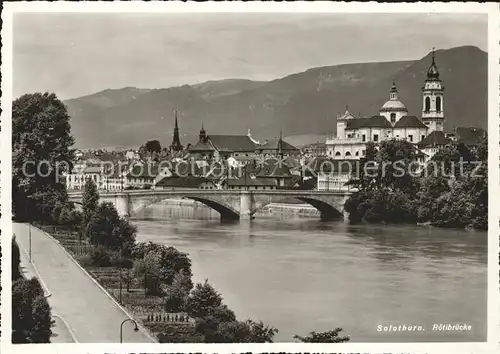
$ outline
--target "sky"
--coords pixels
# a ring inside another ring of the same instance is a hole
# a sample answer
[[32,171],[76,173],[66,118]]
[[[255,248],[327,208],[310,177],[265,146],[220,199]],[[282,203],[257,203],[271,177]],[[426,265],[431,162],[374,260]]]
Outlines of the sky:
[[133,87],[146,88],[162,88],[230,78],[241,78],[253,80],[271,80],[319,66],[353,63],[420,59],[434,48],[443,49],[464,45],[474,45],[487,52],[487,16],[478,14],[383,14],[259,13],[164,13],[160,14],[118,13],[22,13],[14,16],[13,73],[13,97],[26,93],[44,91],[54,92],[62,99],[73,98],[111,88]]

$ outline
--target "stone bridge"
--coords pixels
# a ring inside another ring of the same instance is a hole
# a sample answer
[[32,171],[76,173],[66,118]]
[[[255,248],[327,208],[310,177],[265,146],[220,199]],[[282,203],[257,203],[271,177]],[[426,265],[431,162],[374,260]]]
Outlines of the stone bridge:
[[[344,204],[351,192],[344,191],[282,190],[213,190],[191,189],[179,189],[175,190],[132,190],[113,192],[100,192],[100,201],[112,202],[121,216],[134,216],[148,206],[169,199],[190,199],[203,203],[219,212],[222,220],[252,219],[254,214],[263,207],[273,202],[279,202],[284,199],[294,198],[309,204],[321,212],[321,218],[327,220],[344,218]],[[79,191],[68,192],[69,200],[77,204],[81,204],[83,192]]]

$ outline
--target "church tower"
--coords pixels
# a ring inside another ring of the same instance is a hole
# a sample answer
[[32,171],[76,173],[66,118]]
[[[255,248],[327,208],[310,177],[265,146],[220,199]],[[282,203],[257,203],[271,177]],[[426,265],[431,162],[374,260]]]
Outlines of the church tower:
[[422,122],[429,128],[428,133],[435,131],[444,131],[444,119],[443,96],[444,87],[441,82],[439,72],[435,60],[434,48],[432,54],[432,62],[427,72],[427,78],[425,81],[425,85],[422,89],[423,93],[423,101]]
[[202,122],[202,127],[199,134],[199,141],[202,142],[206,142],[207,134],[206,136],[206,131],[205,131],[203,123]]
[[183,149],[183,147],[180,142],[179,133],[178,123],[177,116],[177,109],[175,112],[175,124],[173,136],[173,140],[171,146],[169,147],[171,152],[175,152],[182,151]]

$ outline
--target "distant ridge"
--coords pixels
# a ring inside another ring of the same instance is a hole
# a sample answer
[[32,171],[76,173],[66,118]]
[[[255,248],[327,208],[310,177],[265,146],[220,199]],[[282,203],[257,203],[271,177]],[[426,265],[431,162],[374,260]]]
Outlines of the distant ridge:
[[[266,82],[241,79],[229,79],[161,89],[140,89],[132,87],[104,90],[97,93],[65,101],[71,116],[72,131],[78,147],[127,146],[137,146],[149,139],[158,139],[165,147],[171,143],[173,124],[173,110],[178,109],[181,141],[184,145],[195,143],[202,121],[208,134],[247,134],[248,128],[259,141],[277,136],[281,128],[284,136],[301,135],[315,137],[319,134],[326,136],[335,132],[337,115],[345,110],[347,104],[351,112],[365,116],[376,114],[386,100],[393,80],[395,80],[402,100],[412,115],[420,116],[422,100],[421,91],[431,59],[429,54],[421,59],[410,61],[346,64],[313,68],[278,79]],[[487,128],[487,53],[474,46],[463,46],[435,52],[435,56],[445,88],[444,106],[446,119],[445,130],[451,130],[457,126],[474,126]]]

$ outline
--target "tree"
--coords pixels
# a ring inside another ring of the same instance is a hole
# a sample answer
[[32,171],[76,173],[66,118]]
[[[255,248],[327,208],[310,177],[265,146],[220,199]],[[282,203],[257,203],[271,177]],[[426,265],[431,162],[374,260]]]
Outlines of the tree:
[[137,229],[126,220],[120,217],[113,204],[109,202],[103,202],[96,208],[91,216],[87,226],[87,235],[91,244],[96,246],[101,245],[116,251],[120,250],[122,252],[122,256],[127,256],[131,254]]
[[171,312],[177,312],[184,311],[187,298],[190,292],[193,287],[193,283],[190,276],[185,271],[181,270],[180,272],[175,275],[172,285],[168,287],[167,295],[165,297],[165,307],[166,311]]
[[380,144],[376,159],[379,172],[377,178],[379,187],[394,189],[399,189],[405,193],[412,195],[418,190],[415,183],[415,172],[417,165],[412,168],[412,164],[416,162],[416,152],[414,146],[408,141],[397,139],[382,141]]
[[301,342],[312,343],[337,343],[346,342],[350,340],[349,336],[340,337],[339,334],[342,330],[342,328],[337,328],[331,331],[323,332],[318,332],[312,331],[308,336],[304,337],[297,335],[294,336],[294,338],[300,340]]
[[162,150],[160,143],[158,140],[152,140],[146,142],[145,147],[146,151],[150,152],[151,153],[155,152],[156,153],[160,153]]
[[53,93],[35,93],[33,94],[26,94],[13,101],[12,110],[12,167],[12,195],[14,216],[18,219],[26,220],[53,221],[53,210],[57,202],[62,205],[67,202],[67,195],[62,176],[71,170],[75,152],[71,148],[74,140],[70,133],[69,115],[65,106]]
[[187,300],[186,307],[187,312],[190,317],[197,318],[202,318],[208,316],[210,312],[222,305],[222,298],[221,294],[216,291],[214,287],[205,280],[204,284],[197,283],[195,287],[192,291]]
[[64,226],[72,230],[76,230],[82,225],[83,221],[83,213],[74,209],[74,206],[70,204],[66,204],[62,209],[59,215],[59,224]]
[[85,183],[83,197],[82,201],[83,219],[84,227],[88,224],[93,214],[97,211],[98,207],[99,200],[99,196],[96,185],[90,177]]
[[[131,256],[137,260],[145,259],[149,254],[153,255],[157,263],[155,265],[154,271],[149,271],[148,274],[153,274],[159,280],[159,286],[163,288],[170,287],[173,283],[176,276],[179,276],[178,282],[182,283],[189,293],[192,287],[191,276],[192,276],[191,265],[191,261],[187,253],[181,252],[173,247],[149,242],[147,243],[138,243],[131,251]],[[182,272],[182,276],[178,274]]]
[[39,282],[36,278],[29,279],[19,278],[13,282],[12,287],[12,343],[49,343],[52,333],[51,328],[52,324],[50,307],[47,301],[44,297],[42,288]]
[[15,234],[12,239],[12,256],[11,260],[12,272],[12,281],[14,281],[22,277],[20,269],[20,252],[19,247],[16,241],[15,240]]
[[272,343],[274,336],[278,333],[278,329],[271,326],[265,325],[262,321],[256,322],[250,319],[245,322],[249,325],[251,331],[251,335],[250,342],[257,343]]
[[136,278],[140,279],[144,279],[144,286],[147,294],[156,295],[162,294],[162,289],[158,274],[159,274],[159,259],[160,255],[155,252],[150,252],[145,254],[143,258],[135,261],[134,265],[133,272]]

